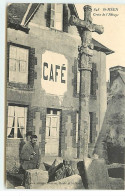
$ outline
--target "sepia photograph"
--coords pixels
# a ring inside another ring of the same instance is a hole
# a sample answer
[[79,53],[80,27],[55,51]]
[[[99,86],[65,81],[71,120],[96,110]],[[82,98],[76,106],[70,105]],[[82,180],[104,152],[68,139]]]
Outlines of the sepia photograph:
[[62,3],[8,3],[6,10],[6,54],[5,93],[5,183],[6,189],[28,189],[51,190],[125,190],[125,52],[124,48],[125,44],[125,4],[84,4]]

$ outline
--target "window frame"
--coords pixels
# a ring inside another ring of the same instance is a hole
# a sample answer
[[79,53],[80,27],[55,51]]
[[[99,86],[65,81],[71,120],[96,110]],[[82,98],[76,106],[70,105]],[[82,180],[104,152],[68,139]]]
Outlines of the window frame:
[[[12,104],[8,104],[7,109],[7,130],[6,135],[7,139],[21,139],[25,139],[27,130],[28,116],[28,106],[26,105]],[[12,122],[12,126],[10,127],[8,126],[9,112],[9,107],[17,107],[26,108],[26,112],[24,108],[24,117],[17,117],[17,115],[11,116],[9,117],[12,117],[16,120],[12,121],[15,122],[16,122],[14,126],[13,127],[13,123]],[[24,118],[25,122],[24,121],[24,126],[23,130],[24,128],[23,137],[21,138],[22,137],[17,137],[18,133],[18,128],[21,126],[18,126],[19,121],[18,123],[17,120],[18,119],[20,118]],[[7,137],[10,135],[11,131],[10,132],[9,134],[8,132],[8,128],[14,128],[15,133],[16,131],[16,138],[14,133],[14,137]]]
[[[57,30],[58,31],[63,31],[63,4],[62,3],[51,3],[50,14],[50,28],[53,29]],[[61,15],[61,20],[57,22],[59,22],[61,23],[61,28],[57,28],[56,25],[57,21],[56,18],[56,17],[59,12]],[[58,11],[57,6],[59,4],[61,5],[61,12]],[[51,12],[54,12],[54,18],[51,14]],[[54,23],[54,26],[53,26],[51,21],[55,22]],[[55,8],[53,10],[52,6],[53,4]]]
[[[11,85],[11,83],[16,84],[28,85],[29,83],[29,71],[30,57],[30,47],[18,44],[12,42],[8,42],[8,81]],[[11,46],[13,46],[19,48],[24,49],[28,51],[27,60],[27,73],[26,71],[27,77],[27,82],[22,82],[14,81],[10,81],[10,77],[9,79],[10,75],[9,77],[10,73],[9,74],[10,70],[10,50]]]

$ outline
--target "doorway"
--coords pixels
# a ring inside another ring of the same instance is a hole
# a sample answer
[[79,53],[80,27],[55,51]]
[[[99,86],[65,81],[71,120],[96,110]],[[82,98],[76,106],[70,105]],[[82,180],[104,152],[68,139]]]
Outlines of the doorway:
[[46,129],[45,146],[45,155],[48,156],[58,156],[59,154],[59,139],[60,123],[60,111],[55,109],[47,109],[46,122]]

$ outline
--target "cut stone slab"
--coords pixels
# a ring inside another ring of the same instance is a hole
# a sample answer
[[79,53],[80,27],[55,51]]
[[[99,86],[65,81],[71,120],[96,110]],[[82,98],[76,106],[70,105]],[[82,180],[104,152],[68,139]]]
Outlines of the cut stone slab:
[[36,189],[51,190],[68,190],[81,189],[85,189],[82,182],[81,176],[80,176],[76,174],[77,175],[73,175],[66,178],[64,178],[60,180],[52,182],[45,184],[34,184],[29,187],[32,189]]
[[38,169],[35,169],[31,170],[32,169],[26,171],[25,184],[25,188],[29,189],[32,183],[33,184],[43,184],[48,182],[48,173],[49,172]]
[[84,158],[83,164],[85,168],[85,176],[84,176],[86,179],[88,187],[85,188],[87,189],[91,189],[102,190],[106,190],[111,189],[110,184],[108,172],[106,164],[104,159],[94,159],[86,158],[85,160]]

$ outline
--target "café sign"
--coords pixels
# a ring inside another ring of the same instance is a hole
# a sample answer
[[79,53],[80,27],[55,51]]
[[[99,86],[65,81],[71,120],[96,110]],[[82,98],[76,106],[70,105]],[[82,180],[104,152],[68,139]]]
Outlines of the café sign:
[[42,74],[41,83],[42,87],[46,92],[47,93],[58,95],[63,95],[67,90],[67,60],[64,55],[50,51],[45,51],[44,55],[43,53],[42,56]]

